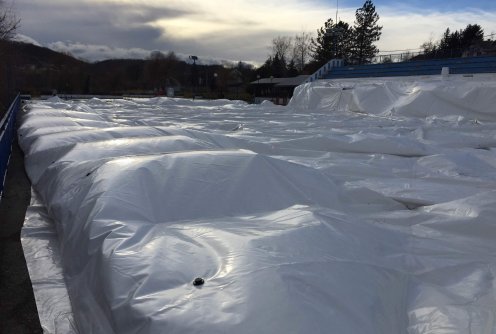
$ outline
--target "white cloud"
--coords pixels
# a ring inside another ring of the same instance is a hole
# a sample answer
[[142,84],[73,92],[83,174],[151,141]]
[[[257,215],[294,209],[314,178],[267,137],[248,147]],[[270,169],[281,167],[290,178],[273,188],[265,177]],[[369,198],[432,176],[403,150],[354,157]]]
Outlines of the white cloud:
[[380,41],[378,45],[381,50],[393,50],[411,48],[417,48],[432,36],[434,40],[439,40],[443,32],[449,27],[451,31],[457,30],[465,28],[469,24],[479,24],[484,28],[486,35],[496,31],[496,12],[486,12],[475,10],[470,12],[466,11],[462,12],[449,12],[449,13],[422,11],[414,12],[408,12],[387,7],[381,15],[380,24],[383,25],[383,33]]
[[67,42],[57,41],[58,42],[49,43],[47,47],[56,51],[69,53],[78,58],[89,61],[97,61],[107,59],[144,59],[150,55],[150,50],[147,50],[139,48],[122,48],[112,47],[105,45],[86,44],[79,42],[65,41]]
[[[24,10],[21,32],[53,48],[63,49],[83,58],[94,60],[114,58],[146,57],[151,50],[171,50],[184,55],[196,55],[203,59],[226,59],[262,62],[267,58],[271,41],[275,36],[291,36],[303,31],[315,33],[329,17],[334,18],[335,10],[334,3],[326,3],[316,0],[288,0],[284,2],[273,0],[224,0],[210,1],[188,0],[140,0],[81,0],[75,3],[59,0],[48,0],[42,4],[36,0],[17,0],[18,7]],[[496,13],[473,9],[456,12],[439,12],[399,5],[391,6],[375,5],[381,18],[379,22],[384,27],[382,37],[377,44],[381,50],[415,49],[432,35],[437,40],[447,26],[453,29],[463,28],[470,23],[479,23],[488,34],[496,30]],[[339,18],[353,25],[355,8],[340,8]],[[68,40],[78,42],[54,42]]]
[[[85,44],[106,45],[116,48],[166,49],[202,57],[227,59],[265,61],[272,38],[278,35],[294,34],[303,30],[316,30],[325,20],[330,9],[313,1],[303,1],[289,0],[283,4],[279,1],[268,0],[264,1],[257,0],[248,2],[239,0],[198,1],[171,0],[166,2],[149,0],[145,1],[82,0],[74,3],[60,0],[47,0],[42,3],[32,0],[17,0],[23,19],[22,33],[31,36],[45,44],[68,40],[77,41]],[[161,15],[154,15],[155,11]]]
[[38,46],[42,46],[41,44],[34,39],[28,36],[21,34],[16,34],[13,39],[15,41],[24,43],[31,44]]
[[[145,59],[149,57],[152,51],[160,51],[166,55],[169,51],[165,50],[151,50],[140,48],[122,48],[112,47],[105,45],[85,44],[80,42],[64,41],[59,41],[57,42],[50,43],[46,46],[55,51],[72,54],[73,56],[83,60],[92,62],[110,59]],[[200,58],[198,64],[209,65],[215,64],[226,65],[236,64],[236,60],[231,60],[215,58]],[[178,58],[188,62],[190,56],[180,53],[174,53]],[[27,43],[34,40],[27,36],[24,36]]]

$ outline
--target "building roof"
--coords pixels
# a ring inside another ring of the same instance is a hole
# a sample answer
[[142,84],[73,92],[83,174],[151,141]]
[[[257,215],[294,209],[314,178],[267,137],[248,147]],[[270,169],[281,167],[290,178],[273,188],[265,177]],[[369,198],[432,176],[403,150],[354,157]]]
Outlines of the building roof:
[[262,78],[258,80],[251,82],[251,84],[256,85],[260,84],[261,85],[269,85],[271,84],[280,87],[286,87],[297,86],[303,83],[309,76],[307,75],[300,75],[296,77],[282,78]]
[[281,78],[282,80],[275,86],[297,86],[305,82],[305,80],[310,76],[308,75],[300,75],[296,77],[286,78]]
[[286,79],[284,78],[263,78],[256,80],[250,83],[253,84],[277,84],[281,82],[281,80]]

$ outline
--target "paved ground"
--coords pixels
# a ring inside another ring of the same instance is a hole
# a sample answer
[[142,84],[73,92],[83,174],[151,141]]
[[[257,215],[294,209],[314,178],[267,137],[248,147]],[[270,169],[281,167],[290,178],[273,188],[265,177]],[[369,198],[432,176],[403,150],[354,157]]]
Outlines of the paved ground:
[[7,334],[42,333],[30,280],[20,242],[20,231],[24,220],[25,212],[30,200],[30,183],[24,171],[24,161],[22,152],[15,141],[7,176],[4,195],[0,204],[0,334]]

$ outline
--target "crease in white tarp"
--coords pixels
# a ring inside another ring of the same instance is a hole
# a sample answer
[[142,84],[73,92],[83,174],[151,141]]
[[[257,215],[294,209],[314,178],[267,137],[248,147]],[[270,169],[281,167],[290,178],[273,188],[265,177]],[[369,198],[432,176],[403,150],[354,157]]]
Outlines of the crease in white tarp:
[[42,328],[44,333],[65,334],[78,333],[74,320],[70,301],[64,279],[59,242],[54,224],[47,213],[45,207],[41,203],[36,192],[32,190],[31,197],[31,202],[26,212],[24,224],[21,233],[23,251],[28,264],[28,269],[32,286],[35,293],[35,299]]
[[[299,86],[288,108],[265,103],[260,107],[232,101],[194,101],[164,98],[145,99],[32,102],[24,112],[18,141],[26,155],[26,169],[37,196],[27,212],[22,239],[43,327],[46,333],[304,333],[496,333],[496,303],[494,281],[496,274],[495,178],[496,156],[494,152],[496,80],[411,80],[325,81]],[[191,283],[199,276],[206,282],[199,288]]]

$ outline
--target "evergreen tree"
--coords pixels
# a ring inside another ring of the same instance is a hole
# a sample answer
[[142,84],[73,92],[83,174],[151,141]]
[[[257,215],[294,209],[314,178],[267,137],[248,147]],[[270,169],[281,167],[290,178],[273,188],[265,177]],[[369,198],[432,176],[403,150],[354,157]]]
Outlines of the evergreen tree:
[[380,39],[382,27],[377,24],[379,17],[371,0],[366,0],[363,6],[356,10],[355,17],[354,31],[352,51],[352,62],[359,64],[370,63],[373,57],[377,54],[379,50],[373,43]]
[[449,28],[447,28],[443,34],[441,39],[438,44],[437,50],[436,57],[441,58],[448,58],[450,53],[451,45],[453,44],[452,41],[451,32]]
[[349,26],[349,24],[342,21],[339,21],[335,27],[336,29],[334,36],[331,32],[331,37],[335,42],[335,58],[344,59],[347,63],[351,57],[353,37],[354,37],[354,28]]
[[463,50],[466,50],[472,46],[472,45],[483,42],[484,38],[484,32],[481,26],[477,24],[468,24],[461,34],[461,45]]
[[290,77],[294,77],[298,76],[298,69],[296,68],[296,64],[294,60],[291,60],[289,64],[288,65],[287,72],[287,76]]
[[439,42],[433,44],[432,40],[421,45],[424,51],[424,58],[442,58],[461,57],[464,51],[468,50],[470,47],[483,42],[484,40],[484,32],[481,26],[477,24],[468,24],[466,28],[462,30],[452,32],[449,28],[445,30]]
[[321,66],[323,65],[333,58],[340,58],[346,61],[350,58],[351,47],[353,38],[353,30],[348,23],[341,21],[334,25],[334,21],[330,18],[325,22],[324,26],[317,30],[317,37],[311,39],[311,50],[313,53],[312,58]]
[[483,29],[479,25],[475,24],[473,25],[469,24],[464,30],[455,31],[450,33],[449,27],[445,32],[439,44],[439,48],[441,51],[440,57],[461,57],[464,51],[470,48],[474,44],[482,42],[484,34]]
[[276,54],[273,59],[271,69],[271,75],[275,77],[285,77],[287,73],[287,66],[284,57],[276,53]]
[[449,36],[448,43],[448,49],[447,56],[451,58],[452,57],[461,57],[462,53],[461,38],[461,32],[459,31],[455,31]]
[[258,75],[262,78],[270,77],[272,74],[272,66],[273,60],[271,56],[269,56],[263,65],[257,69],[257,75]]
[[261,67],[257,70],[257,74],[263,77],[271,77],[269,76],[278,77],[285,77],[287,74],[288,68],[283,56],[282,58],[277,52],[274,57],[270,56]]
[[324,24],[324,26],[317,30],[317,38],[312,38],[311,43],[311,49],[313,53],[313,59],[319,63],[319,65],[323,65],[332,58],[332,48],[331,39],[327,36],[326,31],[333,26],[333,21],[330,17]]

